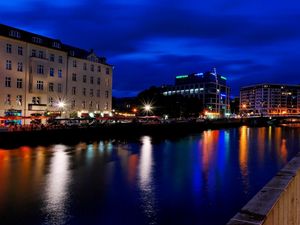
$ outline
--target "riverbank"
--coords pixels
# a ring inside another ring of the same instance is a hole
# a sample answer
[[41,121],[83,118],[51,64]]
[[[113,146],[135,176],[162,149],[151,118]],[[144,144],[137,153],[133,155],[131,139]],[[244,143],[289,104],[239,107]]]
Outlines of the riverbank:
[[206,129],[218,129],[230,127],[238,127],[245,124],[245,121],[241,120],[216,120],[214,121],[192,122],[164,123],[160,124],[125,123],[108,124],[92,127],[70,127],[46,129],[47,128],[28,130],[23,130],[3,132],[0,133],[0,147],[27,145],[37,145],[42,144],[44,145],[56,143],[73,143],[81,141],[90,141],[97,140],[100,138],[125,138],[136,137],[141,135],[162,136],[167,136],[182,135],[202,131]]

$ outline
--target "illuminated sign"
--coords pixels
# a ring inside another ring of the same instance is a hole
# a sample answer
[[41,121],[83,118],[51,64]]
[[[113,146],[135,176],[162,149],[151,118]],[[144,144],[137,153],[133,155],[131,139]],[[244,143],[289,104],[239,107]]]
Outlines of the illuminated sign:
[[187,78],[189,76],[187,75],[180,75],[175,77],[177,78],[175,79],[180,79]]
[[226,80],[227,80],[227,78],[223,76],[221,76],[221,79]]

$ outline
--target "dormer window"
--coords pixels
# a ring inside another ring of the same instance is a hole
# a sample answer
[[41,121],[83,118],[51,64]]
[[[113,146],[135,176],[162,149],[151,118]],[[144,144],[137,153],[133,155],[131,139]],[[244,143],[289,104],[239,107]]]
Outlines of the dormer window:
[[40,44],[42,43],[42,39],[38,37],[32,37],[32,41],[35,43]]
[[71,56],[74,56],[75,54],[74,50],[71,50],[70,53]]
[[11,30],[9,33],[9,36],[17,38],[21,38],[20,32],[19,32],[15,30]]
[[60,43],[56,42],[53,42],[52,45],[52,47],[57,48],[61,48]]

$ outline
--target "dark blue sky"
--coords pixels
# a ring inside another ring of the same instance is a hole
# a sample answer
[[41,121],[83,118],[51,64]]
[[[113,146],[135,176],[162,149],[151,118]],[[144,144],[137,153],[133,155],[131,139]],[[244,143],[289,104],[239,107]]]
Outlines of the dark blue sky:
[[234,95],[238,94],[240,86],[261,82],[300,83],[299,67],[300,63],[300,2],[295,0],[280,1],[276,0],[211,0],[207,1],[195,0],[84,0],[54,0],[50,1],[36,0],[9,0],[0,2],[0,23],[16,27],[51,37],[60,39],[64,43],[87,49],[93,48],[98,54],[107,57],[108,62],[115,65],[113,90],[113,96],[130,96],[152,85],[172,84],[176,75],[207,71],[216,66],[218,73],[227,76]]

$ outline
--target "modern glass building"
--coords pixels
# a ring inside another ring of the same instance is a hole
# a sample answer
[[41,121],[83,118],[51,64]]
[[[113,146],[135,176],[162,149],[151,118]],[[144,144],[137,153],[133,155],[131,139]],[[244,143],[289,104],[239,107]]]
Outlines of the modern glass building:
[[227,85],[227,78],[217,73],[215,67],[212,72],[196,73],[191,74],[187,75],[182,75],[176,76],[175,85],[172,85],[164,87],[163,94],[166,96],[177,95],[181,95],[191,97],[195,97],[199,98],[202,102],[204,110],[203,112],[204,114],[217,117],[224,116],[230,111],[230,102],[229,98],[230,94],[230,89]]

